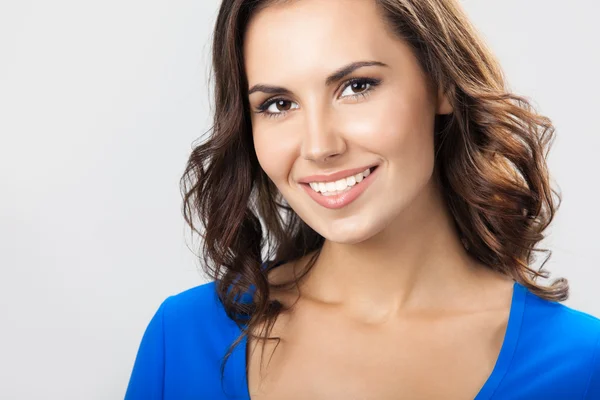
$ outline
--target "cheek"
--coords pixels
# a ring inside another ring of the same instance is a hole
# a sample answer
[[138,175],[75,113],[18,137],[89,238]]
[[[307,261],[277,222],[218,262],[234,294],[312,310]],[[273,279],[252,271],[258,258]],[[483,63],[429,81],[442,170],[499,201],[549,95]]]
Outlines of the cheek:
[[417,97],[409,101],[400,104],[397,110],[390,119],[389,129],[385,137],[385,144],[389,150],[391,167],[390,171],[391,175],[390,182],[394,182],[395,188],[403,191],[408,198],[414,196],[431,178],[434,168],[434,144],[433,135],[435,111],[427,101],[422,101]]
[[260,166],[273,182],[279,187],[288,180],[297,152],[296,146],[291,135],[286,136],[284,132],[276,131],[275,128],[263,128],[259,127],[254,132],[253,137],[255,150]]
[[378,97],[376,101],[367,103],[362,107],[357,107],[352,114],[348,114],[345,119],[343,131],[351,133],[350,138],[365,149],[386,159],[390,162],[396,163],[402,160],[427,158],[429,153],[433,152],[433,135],[434,111],[426,98],[418,94],[398,96],[399,90],[391,91],[391,90]]

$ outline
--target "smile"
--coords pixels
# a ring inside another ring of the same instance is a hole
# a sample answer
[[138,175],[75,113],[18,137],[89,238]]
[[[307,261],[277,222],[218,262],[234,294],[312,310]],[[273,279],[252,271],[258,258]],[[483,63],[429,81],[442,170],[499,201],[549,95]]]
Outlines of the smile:
[[363,179],[369,176],[371,172],[371,169],[366,169],[366,170],[357,174],[353,175],[331,182],[310,182],[309,184],[312,189],[316,192],[320,193],[325,196],[330,196],[342,193],[348,190],[352,187],[363,181]]
[[359,197],[368,187],[372,181],[376,178],[378,169],[377,166],[375,166],[357,174],[331,182],[317,182],[301,183],[302,187],[313,200],[322,206],[331,209],[339,209],[351,203]]

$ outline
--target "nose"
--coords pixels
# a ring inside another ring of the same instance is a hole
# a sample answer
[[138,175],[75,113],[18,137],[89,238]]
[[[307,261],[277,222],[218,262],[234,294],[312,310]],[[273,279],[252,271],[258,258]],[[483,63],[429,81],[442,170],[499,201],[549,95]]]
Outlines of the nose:
[[341,133],[337,130],[335,122],[325,110],[321,110],[314,108],[313,111],[306,113],[306,127],[303,136],[301,155],[304,159],[315,162],[325,162],[344,153],[346,150],[346,143]]

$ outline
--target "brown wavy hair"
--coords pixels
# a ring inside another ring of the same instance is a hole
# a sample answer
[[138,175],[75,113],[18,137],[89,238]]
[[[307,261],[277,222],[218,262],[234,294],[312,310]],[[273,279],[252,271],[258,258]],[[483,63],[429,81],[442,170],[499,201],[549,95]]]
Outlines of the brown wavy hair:
[[[540,297],[552,301],[563,301],[568,298],[569,286],[565,278],[556,279],[548,288],[535,282],[538,277],[548,278],[549,274],[543,267],[552,254],[549,250],[536,248],[560,204],[561,196],[551,185],[546,159],[554,134],[553,122],[535,111],[528,100],[509,91],[498,63],[455,0],[374,0],[379,8],[385,24],[410,45],[432,84],[445,90],[453,107],[454,113],[437,117],[435,128],[435,162],[438,169],[444,197],[466,249],[479,262],[516,280]],[[202,267],[205,273],[216,282],[217,291],[228,316],[236,322],[242,333],[230,347],[221,366],[221,373],[233,349],[245,335],[267,339],[277,316],[287,307],[269,297],[274,289],[297,284],[299,279],[276,285],[267,280],[267,273],[275,266],[314,253],[305,273],[313,266],[325,239],[303,222],[287,203],[259,165],[254,149],[243,57],[243,37],[250,18],[259,11],[283,0],[224,0],[221,5],[214,30],[212,57],[214,80],[214,119],[207,140],[193,149],[181,181],[184,217],[190,228],[202,237]],[[531,266],[536,261],[535,252],[547,253],[538,271]],[[260,323],[266,323],[265,335],[255,336],[251,333]],[[254,297],[247,301],[241,296],[252,291]]]

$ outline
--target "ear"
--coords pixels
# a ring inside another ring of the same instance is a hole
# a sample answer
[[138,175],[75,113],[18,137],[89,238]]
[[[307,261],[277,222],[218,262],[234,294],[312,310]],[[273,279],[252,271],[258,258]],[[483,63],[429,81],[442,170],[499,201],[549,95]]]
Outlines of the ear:
[[444,91],[441,84],[438,91],[436,109],[436,114],[447,115],[445,114],[450,114],[454,111],[452,105],[450,102],[450,96],[453,92],[452,88],[447,89],[449,90]]

